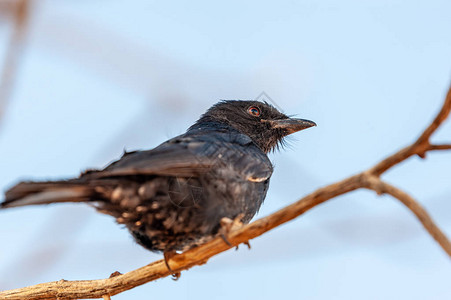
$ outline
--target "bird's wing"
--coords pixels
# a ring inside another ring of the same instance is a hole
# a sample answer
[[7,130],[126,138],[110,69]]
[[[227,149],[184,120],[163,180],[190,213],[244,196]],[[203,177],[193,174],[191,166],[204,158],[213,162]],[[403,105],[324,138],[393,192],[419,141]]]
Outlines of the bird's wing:
[[[256,147],[248,136],[241,134],[233,135],[215,132],[214,136],[206,134],[183,135],[172,139],[151,150],[126,153],[118,161],[114,162],[101,171],[89,171],[83,175],[94,179],[120,176],[151,175],[186,177],[190,177],[209,172],[212,168],[224,170],[230,169],[230,176],[239,176],[251,181],[259,181],[272,175],[272,166],[267,156]],[[228,165],[231,167],[221,168]]]
[[119,160],[114,162],[101,171],[90,171],[83,175],[92,178],[101,178],[121,176],[146,175],[176,176],[183,177],[195,176],[209,171],[214,164],[214,160],[201,150],[205,147],[205,142],[199,142],[185,139],[179,140],[173,139],[162,144],[155,149],[144,151],[137,151],[124,154]]

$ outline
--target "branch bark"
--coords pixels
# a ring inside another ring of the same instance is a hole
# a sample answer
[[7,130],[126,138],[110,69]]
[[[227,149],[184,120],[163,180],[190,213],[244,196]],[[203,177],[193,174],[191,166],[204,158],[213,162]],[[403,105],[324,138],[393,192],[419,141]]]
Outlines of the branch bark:
[[[432,145],[429,141],[430,137],[447,118],[451,109],[451,88],[450,88],[441,109],[433,121],[414,143],[389,156],[370,169],[319,189],[290,205],[270,215],[242,227],[230,233],[228,239],[232,246],[226,244],[220,237],[198,247],[177,255],[170,259],[169,263],[173,272],[179,272],[207,262],[209,258],[256,237],[268,231],[301,215],[310,209],[326,201],[346,193],[362,188],[373,190],[380,194],[388,194],[399,200],[410,210],[414,213],[429,233],[451,258],[451,243],[420,204],[405,192],[381,180],[380,176],[394,166],[414,155],[424,157],[427,151],[436,150],[447,150],[451,149],[449,144]],[[0,292],[0,299],[53,299],[100,298],[108,299],[109,297],[143,284],[173,274],[167,268],[162,259],[133,271],[106,279],[95,280],[67,281],[63,280],[40,284],[24,288]]]

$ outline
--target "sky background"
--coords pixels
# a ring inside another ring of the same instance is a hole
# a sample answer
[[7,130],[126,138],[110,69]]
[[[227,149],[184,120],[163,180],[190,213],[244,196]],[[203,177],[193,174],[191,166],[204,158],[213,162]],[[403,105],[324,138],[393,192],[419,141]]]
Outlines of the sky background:
[[[270,155],[276,167],[266,200],[257,218],[270,214],[320,187],[361,171],[414,140],[439,110],[451,81],[451,2],[447,0],[413,1],[386,0],[370,1],[229,1],[221,3],[203,1],[93,0],[88,1],[34,0],[29,25],[11,96],[0,124],[0,189],[4,191],[19,180],[69,178],[88,168],[100,168],[119,157],[124,150],[150,149],[169,138],[182,133],[209,107],[220,99],[253,99],[264,91],[287,113],[315,121],[319,126],[291,136],[289,148]],[[285,298],[314,299],[447,299],[451,297],[451,260],[426,232],[410,211],[388,196],[378,197],[369,191],[357,191],[326,202],[293,221],[251,241],[252,250],[229,251],[212,258],[207,264],[184,272],[177,282],[164,278],[112,297],[116,299],[264,299]],[[161,258],[135,244],[127,231],[118,226],[111,217],[99,214],[85,204],[65,204],[40,207],[25,207],[0,212],[0,291],[48,281],[107,278],[113,271],[127,272]],[[451,237],[451,153],[429,153],[426,161],[413,157],[385,174],[383,178],[407,191],[422,203],[446,234]],[[4,57],[12,30],[11,19],[0,13],[0,58]],[[451,142],[451,124],[448,120],[433,137],[434,142]]]

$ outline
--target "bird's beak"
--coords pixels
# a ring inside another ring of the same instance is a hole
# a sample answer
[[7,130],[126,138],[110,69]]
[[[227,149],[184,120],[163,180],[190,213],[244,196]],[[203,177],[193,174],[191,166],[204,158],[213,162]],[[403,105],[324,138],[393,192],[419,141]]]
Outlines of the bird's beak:
[[287,133],[287,135],[315,126],[316,126],[316,123],[312,121],[303,119],[287,118],[289,119],[272,120],[270,121],[273,128],[277,128],[285,130]]

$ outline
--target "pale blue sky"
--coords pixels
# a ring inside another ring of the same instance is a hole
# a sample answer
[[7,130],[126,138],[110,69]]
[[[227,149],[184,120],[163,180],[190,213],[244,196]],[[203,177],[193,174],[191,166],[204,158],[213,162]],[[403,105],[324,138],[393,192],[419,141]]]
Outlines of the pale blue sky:
[[[176,2],[100,0],[82,1],[35,1],[30,32],[13,95],[0,131],[0,188],[4,190],[21,179],[43,179],[75,176],[86,168],[101,167],[118,157],[124,149],[152,148],[168,138],[181,133],[218,99],[252,99],[265,90],[287,113],[314,120],[318,127],[296,134],[289,148],[271,156],[276,166],[268,196],[259,216],[267,215],[317,188],[367,168],[385,156],[413,141],[438,110],[451,80],[451,1],[278,1],[229,1],[222,4],[204,1]],[[308,299],[443,299],[451,297],[451,264],[449,258],[425,232],[412,214],[390,197],[377,197],[370,192],[358,191],[321,205],[298,219],[252,241],[252,250],[229,251],[214,258],[206,265],[188,270],[176,283],[168,278],[153,282],[117,296],[112,299],[213,299],[272,299],[276,297]],[[136,245],[125,230],[116,225],[112,218],[95,213],[93,209],[82,205],[68,204],[17,209],[0,212],[0,290],[60,279],[85,279],[104,278],[114,271],[126,272],[160,258]],[[451,237],[451,153],[431,153],[425,161],[413,158],[386,174],[384,178],[408,191],[423,204],[446,233]],[[451,141],[451,122],[447,122],[434,137],[435,141]],[[0,22],[0,54],[4,53],[9,27],[7,22]]]

